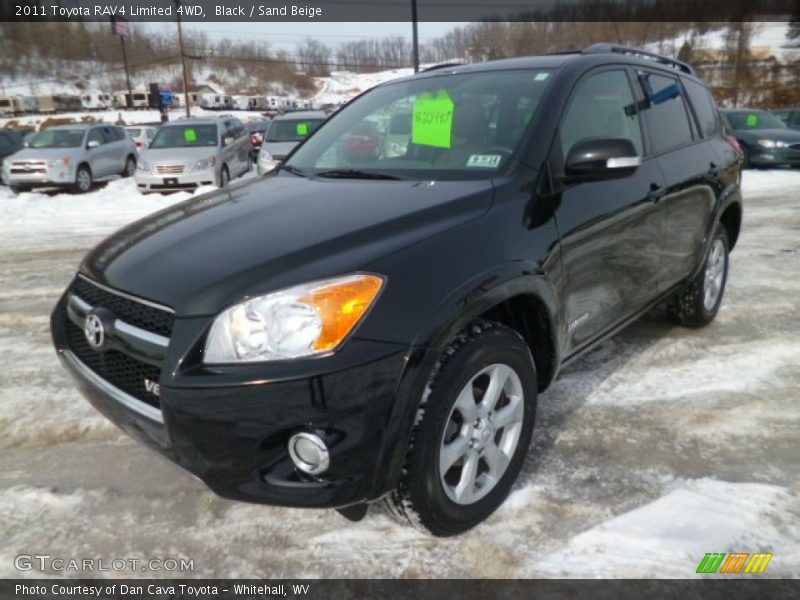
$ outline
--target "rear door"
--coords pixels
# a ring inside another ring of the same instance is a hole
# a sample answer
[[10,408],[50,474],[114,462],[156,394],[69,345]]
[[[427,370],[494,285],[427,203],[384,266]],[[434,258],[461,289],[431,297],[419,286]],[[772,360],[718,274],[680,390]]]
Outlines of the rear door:
[[638,78],[646,97],[642,111],[647,129],[652,154],[663,172],[666,186],[662,202],[666,216],[663,246],[663,260],[660,287],[663,291],[689,276],[699,260],[710,215],[713,210],[721,165],[723,158],[715,146],[719,128],[718,115],[704,87],[686,78],[685,83],[692,86],[692,93],[696,100],[696,110],[702,117],[699,125],[695,120],[687,95],[687,89],[677,77],[667,73],[638,70]]
[[[105,177],[109,171],[108,159],[106,155],[107,149],[105,146],[105,137],[103,134],[102,127],[92,127],[86,140],[87,146],[87,159],[94,179]],[[96,141],[99,145],[93,148],[88,148],[88,144]]]
[[622,66],[589,72],[576,86],[562,119],[551,162],[556,181],[563,181],[563,165],[570,148],[580,140],[594,137],[631,139],[643,161],[633,174],[613,179],[576,183],[561,183],[560,201],[556,210],[556,219],[560,235],[564,273],[559,289],[568,330],[568,356],[638,311],[656,296],[662,255],[663,213],[654,194],[664,186],[663,176],[655,160],[648,158],[638,110],[640,98],[635,97],[631,73]]

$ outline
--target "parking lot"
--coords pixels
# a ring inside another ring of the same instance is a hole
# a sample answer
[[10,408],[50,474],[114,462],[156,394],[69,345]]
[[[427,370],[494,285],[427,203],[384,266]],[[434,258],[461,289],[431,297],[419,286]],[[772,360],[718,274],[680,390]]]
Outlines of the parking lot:
[[[599,347],[565,371],[540,401],[536,430],[524,471],[510,499],[487,523],[456,539],[437,539],[395,523],[381,507],[374,507],[363,522],[350,523],[332,511],[312,511],[241,504],[218,499],[204,486],[117,431],[83,400],[59,365],[49,341],[48,315],[87,250],[119,226],[189,195],[139,197],[131,180],[117,180],[85,196],[26,194],[16,197],[0,185],[0,408],[0,577],[39,575],[14,569],[14,556],[42,552],[66,558],[189,558],[195,569],[180,574],[199,577],[691,577],[706,552],[774,552],[767,576],[800,577],[800,540],[800,171],[746,171],[744,179],[745,213],[741,238],[733,254],[726,298],[716,322],[701,331],[672,327],[655,313]],[[122,571],[97,575],[166,576],[177,573]],[[48,571],[46,575],[78,575]]]

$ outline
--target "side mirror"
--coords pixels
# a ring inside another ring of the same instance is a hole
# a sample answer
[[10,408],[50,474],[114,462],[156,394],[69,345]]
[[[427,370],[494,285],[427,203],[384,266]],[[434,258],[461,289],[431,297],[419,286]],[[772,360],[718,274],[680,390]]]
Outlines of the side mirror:
[[228,145],[232,144],[235,140],[235,138],[231,136],[228,136],[223,139],[223,145],[227,146]]
[[641,158],[631,140],[624,138],[586,138],[573,145],[568,154],[565,164],[565,174],[567,179],[575,181],[621,177],[633,173],[641,163]]
[[87,143],[87,149],[92,149],[97,148],[100,146],[100,142],[96,140],[92,140]]

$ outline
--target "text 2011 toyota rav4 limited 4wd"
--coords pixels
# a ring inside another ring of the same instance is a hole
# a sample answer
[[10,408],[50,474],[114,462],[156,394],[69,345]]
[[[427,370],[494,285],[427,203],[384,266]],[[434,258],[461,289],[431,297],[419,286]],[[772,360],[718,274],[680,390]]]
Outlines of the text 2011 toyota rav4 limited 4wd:
[[90,253],[52,315],[52,331],[58,353],[94,405],[127,432],[195,474],[222,497],[278,505],[337,508],[350,518],[362,517],[368,503],[384,498],[398,515],[438,535],[458,534],[484,520],[502,503],[517,476],[531,440],[537,396],[551,384],[560,367],[663,300],[677,323],[695,327],[708,324],[716,315],[725,289],[729,252],[738,239],[742,210],[737,153],[724,136],[715,102],[687,65],[624,48],[597,45],[581,52],[435,69],[379,86],[357,98],[306,139],[272,175],[173,206],[121,230]]

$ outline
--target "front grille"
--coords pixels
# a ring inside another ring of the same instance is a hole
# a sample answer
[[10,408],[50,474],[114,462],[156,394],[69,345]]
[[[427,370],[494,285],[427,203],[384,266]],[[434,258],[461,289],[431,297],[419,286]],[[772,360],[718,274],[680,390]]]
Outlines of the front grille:
[[183,173],[185,169],[185,165],[155,165],[156,173],[161,174],[179,174]]
[[82,330],[67,318],[66,324],[67,346],[83,364],[112,385],[139,400],[149,405],[160,409],[160,403],[159,398],[147,392],[145,385],[145,379],[158,383],[160,368],[139,361],[123,353],[116,350],[95,351],[88,344]]
[[96,286],[84,279],[77,277],[72,285],[71,292],[92,306],[108,308],[117,318],[129,324],[166,337],[171,337],[175,317],[172,313],[149,306],[110,292]]
[[14,174],[41,173],[47,173],[47,167],[45,161],[14,161],[11,166],[10,172]]

